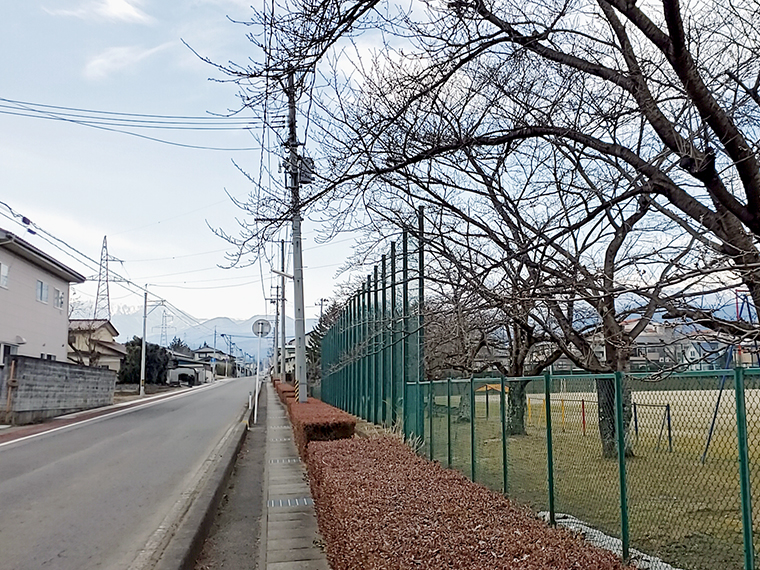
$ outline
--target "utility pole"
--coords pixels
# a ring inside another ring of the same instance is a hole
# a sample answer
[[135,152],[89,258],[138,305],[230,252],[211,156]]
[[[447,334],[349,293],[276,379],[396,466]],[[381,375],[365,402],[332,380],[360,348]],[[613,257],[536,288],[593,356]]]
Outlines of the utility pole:
[[141,397],[145,396],[145,387],[146,365],[146,333],[148,293],[147,283],[145,287],[144,298],[143,325],[143,330],[141,348],[141,357],[140,380],[140,389],[139,394]]
[[298,142],[296,126],[296,95],[294,77],[294,71],[289,72],[287,93],[289,106],[289,139],[287,145],[289,149],[289,174],[292,198],[293,225],[292,238],[294,274],[295,350],[295,381],[297,385],[298,401],[304,404],[307,400],[305,342],[304,291],[301,234],[301,210],[299,188],[300,180],[301,160],[298,154]]
[[276,315],[275,313],[273,342],[273,376],[278,374],[279,357],[278,352],[278,343],[279,339],[278,337],[279,321],[280,307],[279,303],[280,299],[280,288],[278,284],[276,287],[276,294],[273,300],[275,307]]
[[285,284],[285,278],[284,274],[285,270],[285,244],[284,240],[281,240],[281,269],[282,273],[281,278],[281,288],[282,292],[281,307],[281,329],[280,333],[281,337],[281,350],[280,361],[281,381],[285,382],[285,368],[286,336],[286,320],[285,307],[286,303]]
[[213,356],[211,360],[213,369],[212,371],[212,375],[213,381],[216,381],[216,358],[217,354],[216,347],[217,332],[217,328],[215,325],[214,331]]
[[323,314],[324,303],[329,302],[329,299],[325,298],[322,298],[318,300],[320,307],[320,321],[322,320]]

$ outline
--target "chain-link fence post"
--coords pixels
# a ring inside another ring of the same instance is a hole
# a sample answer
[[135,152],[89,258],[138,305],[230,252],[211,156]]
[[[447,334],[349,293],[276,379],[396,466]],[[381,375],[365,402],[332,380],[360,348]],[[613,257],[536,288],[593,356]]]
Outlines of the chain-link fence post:
[[405,229],[402,236],[402,308],[403,312],[402,321],[402,359],[401,363],[402,369],[403,411],[403,418],[404,440],[408,441],[411,435],[412,431],[410,423],[410,402],[408,385],[409,383],[409,335],[410,331],[409,322],[408,260],[408,233]]
[[387,259],[384,253],[381,258],[381,318],[380,322],[381,330],[381,359],[382,371],[381,376],[382,380],[381,395],[381,415],[383,425],[387,427],[389,423],[389,401],[390,391],[389,380],[390,376],[389,371],[389,336],[388,317],[387,294]]
[[390,286],[391,290],[390,303],[391,327],[391,400],[392,412],[391,417],[392,425],[395,426],[398,421],[398,399],[401,398],[403,404],[403,385],[399,391],[399,382],[402,378],[402,374],[398,373],[398,366],[401,361],[400,354],[401,349],[400,342],[397,319],[396,272],[396,242],[391,242],[391,248],[390,271]]
[[501,432],[502,454],[503,495],[508,496],[508,475],[507,452],[506,418],[505,391],[505,378],[502,374],[500,377],[500,410]]
[[544,372],[544,400],[546,435],[548,493],[548,498],[550,522],[551,526],[556,526],[555,496],[554,481],[553,439],[552,434],[551,399],[551,376],[549,371]]
[[446,383],[447,409],[447,467],[451,469],[452,463],[452,436],[451,413],[451,378],[447,377]]
[[[418,429],[420,436],[424,437],[425,432],[424,423],[424,400],[420,386],[420,383],[425,381],[424,344],[424,242],[424,206],[420,206],[418,212],[418,234],[417,238],[418,246],[418,300],[417,307],[418,311],[417,334],[417,350],[418,368],[417,372],[418,422]],[[429,445],[429,453],[432,460],[433,405],[430,399],[432,392],[432,383],[428,404],[430,440]]]
[[744,369],[739,367],[734,369],[738,450],[740,469],[740,481],[741,503],[742,523],[744,554],[744,570],[754,570],[753,524],[752,519],[749,458],[747,439],[746,406],[744,388]]
[[475,405],[475,393],[474,378],[471,375],[469,385],[470,411],[470,438],[471,460],[471,480],[476,483],[476,441],[475,424],[476,420]]
[[629,560],[629,528],[626,475],[625,454],[625,439],[624,424],[623,401],[623,372],[616,371],[614,379],[615,387],[615,429],[617,438],[618,471],[619,475],[620,509],[620,514],[622,550],[623,560]]

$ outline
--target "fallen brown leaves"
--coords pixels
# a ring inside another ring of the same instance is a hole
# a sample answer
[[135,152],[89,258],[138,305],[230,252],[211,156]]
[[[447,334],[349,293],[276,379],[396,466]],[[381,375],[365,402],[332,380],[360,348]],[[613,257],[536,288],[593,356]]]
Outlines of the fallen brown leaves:
[[389,438],[356,439],[325,442],[313,442],[308,445],[308,469],[321,532],[327,545],[327,554],[332,570],[449,569],[514,569],[621,570],[626,567],[613,554],[585,543],[583,539],[566,531],[549,527],[526,510],[513,504],[502,496],[470,481],[460,474],[414,455],[404,444]]

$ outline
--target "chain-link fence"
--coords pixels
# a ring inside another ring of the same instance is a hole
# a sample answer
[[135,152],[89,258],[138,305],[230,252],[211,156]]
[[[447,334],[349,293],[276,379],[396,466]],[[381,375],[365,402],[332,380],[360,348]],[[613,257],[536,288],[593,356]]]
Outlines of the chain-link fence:
[[[760,485],[760,369],[700,371],[664,376],[638,374],[545,376],[525,378],[478,378],[420,382],[417,378],[405,383],[404,395],[399,389],[398,414],[408,438],[416,438],[422,453],[537,511],[545,511],[551,520],[563,522],[570,517],[605,534],[609,545],[614,538],[626,556],[638,557],[637,551],[658,558],[674,567],[693,570],[754,568],[752,499],[758,500]],[[354,394],[351,407],[372,422],[371,409],[361,409],[361,400],[348,383],[347,394]],[[371,403],[373,389],[363,389]]]
[[741,369],[695,372],[662,377],[639,374],[550,376],[526,378],[477,378],[415,383],[407,387],[424,400],[424,453],[443,464],[459,470],[476,481],[547,514],[552,521],[572,518],[615,539],[628,557],[639,551],[679,568],[698,570],[754,568],[752,499],[760,490],[760,369]]
[[[760,490],[760,369],[698,371],[667,375],[655,374],[553,375],[519,378],[478,378],[426,381],[423,356],[424,324],[419,308],[424,306],[424,260],[422,246],[405,232],[400,245],[395,243],[347,304],[322,341],[322,399],[370,422],[403,429],[404,437],[429,457],[548,516],[551,522],[574,520],[611,547],[619,547],[625,558],[638,556],[637,550],[684,570],[753,569],[755,560],[752,500]],[[417,236],[423,235],[421,216]]]

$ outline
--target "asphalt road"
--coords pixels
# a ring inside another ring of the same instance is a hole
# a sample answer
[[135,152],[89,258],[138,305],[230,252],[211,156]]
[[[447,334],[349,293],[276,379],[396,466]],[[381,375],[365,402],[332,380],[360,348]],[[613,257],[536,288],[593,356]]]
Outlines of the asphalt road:
[[255,381],[254,377],[224,381],[135,409],[127,410],[83,424],[0,447],[0,568],[7,570],[73,569],[82,570],[98,568],[126,569],[140,555],[166,517],[196,477],[205,460],[227,431],[242,415]]

